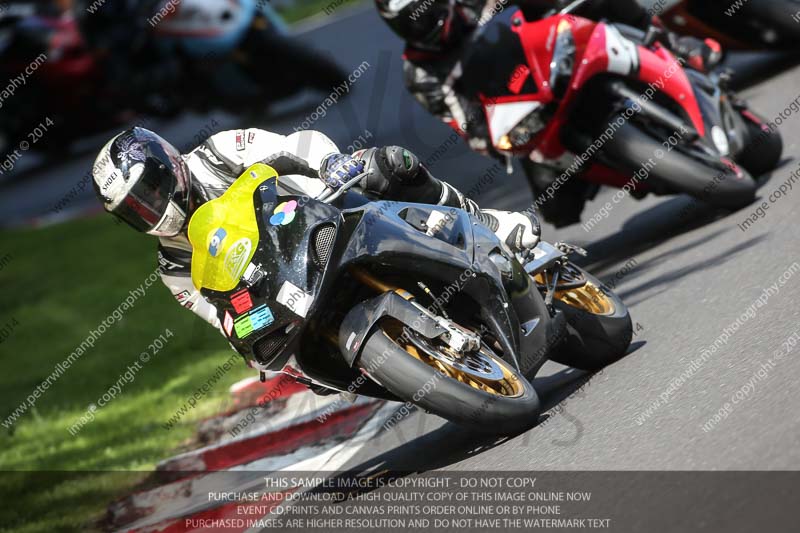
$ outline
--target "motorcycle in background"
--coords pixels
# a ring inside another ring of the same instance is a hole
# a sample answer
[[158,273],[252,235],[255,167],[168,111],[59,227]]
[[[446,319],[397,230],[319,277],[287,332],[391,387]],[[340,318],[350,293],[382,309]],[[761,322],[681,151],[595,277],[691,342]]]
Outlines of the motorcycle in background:
[[[570,13],[583,2],[576,2],[556,15],[528,22],[520,11],[512,12],[508,20],[496,20],[486,25],[463,59],[459,92],[478,96],[487,120],[490,139],[495,150],[508,158],[520,157],[535,193],[542,194],[560,174],[569,178],[556,189],[552,198],[562,201],[544,202],[540,209],[545,217],[559,227],[578,222],[585,201],[601,185],[629,189],[633,195],[686,193],[717,207],[738,208],[754,200],[757,184],[755,178],[776,168],[782,153],[782,138],[743,100],[727,89],[725,76],[704,74],[685,67],[660,42],[657,28],[646,34],[635,28],[584,19]],[[632,181],[632,176],[649,163],[646,179]]]
[[[137,6],[136,14],[114,13],[110,0],[94,13],[87,10],[92,4],[76,5],[73,12],[55,13],[24,4],[11,4],[0,17],[0,73],[9,80],[25,75],[11,102],[5,102],[0,111],[0,153],[4,153],[26,139],[30,130],[45,119],[53,124],[32,149],[63,151],[77,137],[96,134],[129,122],[136,112],[168,118],[186,110],[203,111],[220,109],[234,113],[264,112],[268,104],[294,95],[305,88],[327,92],[346,79],[346,73],[322,55],[292,39],[270,6],[255,0],[195,0],[147,2]],[[120,61],[94,42],[93,36],[113,33],[105,16],[129,29],[121,43],[132,48],[145,41],[146,61],[112,65]],[[150,68],[160,66],[166,82],[161,84]],[[109,67],[125,68],[115,77],[109,75]]]
[[661,17],[664,23],[671,29],[682,34],[715,39],[727,50],[778,50],[797,51],[800,44],[800,3],[796,0],[751,0],[739,3],[729,1],[681,0],[664,11]]
[[[255,0],[183,0],[174,3],[174,12],[164,10],[171,2],[159,2],[163,6],[149,22],[154,28],[156,49],[165,56],[177,54],[182,58],[185,75],[181,81],[180,100],[189,97],[192,106],[204,109],[221,108],[234,112],[262,111],[267,103],[292,96],[304,88],[314,89],[327,93],[346,80],[346,73],[338,66],[311,48],[290,37],[286,26],[268,3]],[[203,83],[208,90],[196,91]]]
[[282,372],[308,387],[412,403],[458,424],[496,433],[517,433],[535,424],[541,411],[540,399],[530,381],[548,358],[593,372],[625,356],[632,337],[631,317],[623,302],[595,278],[569,261],[568,254],[581,250],[566,244],[541,243],[524,259],[510,254],[493,232],[461,209],[400,202],[371,202],[353,188],[366,176],[360,174],[335,192],[327,189],[312,199],[296,181],[308,178],[278,175],[272,168],[259,164],[248,169],[222,196],[203,205],[191,217],[188,233],[193,249],[191,270],[193,283],[216,308],[222,327],[232,346],[257,370]]

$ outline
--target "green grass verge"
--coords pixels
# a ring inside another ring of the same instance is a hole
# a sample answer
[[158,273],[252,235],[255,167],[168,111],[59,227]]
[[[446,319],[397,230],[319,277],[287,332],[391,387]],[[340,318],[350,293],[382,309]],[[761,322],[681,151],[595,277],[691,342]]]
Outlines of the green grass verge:
[[[293,24],[308,18],[315,16],[320,16],[333,15],[339,10],[355,6],[365,2],[368,0],[299,0],[292,5],[284,8],[280,8],[277,10],[288,24]],[[324,11],[327,7],[329,12]]]
[[[37,531],[88,530],[113,499],[123,495],[162,459],[186,448],[196,429],[196,422],[219,411],[227,399],[229,384],[253,373],[239,360],[170,431],[163,425],[232,354],[221,335],[192,313],[180,307],[160,281],[156,281],[136,303],[87,350],[9,429],[7,418],[66,357],[156,269],[154,238],[140,235],[104,216],[41,229],[6,232],[0,241],[0,257],[4,257],[0,274],[0,328],[5,328],[0,346],[0,403],[3,407],[0,431],[0,530],[27,532]],[[137,361],[141,368],[113,399],[95,412],[95,418],[73,436],[68,429]],[[138,357],[168,327],[174,334],[163,348],[144,364]],[[69,475],[48,474],[61,471],[84,471]]]

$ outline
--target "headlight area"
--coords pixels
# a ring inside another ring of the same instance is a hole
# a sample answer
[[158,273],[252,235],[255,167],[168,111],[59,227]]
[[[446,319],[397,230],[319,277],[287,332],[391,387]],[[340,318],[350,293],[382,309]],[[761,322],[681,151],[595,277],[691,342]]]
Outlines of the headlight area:
[[557,31],[557,36],[554,48],[553,56],[550,65],[550,85],[553,95],[557,98],[563,97],[567,90],[574,71],[576,48],[573,34],[570,24],[566,20],[562,20],[559,24]]
[[497,149],[509,151],[521,147],[530,142],[534,135],[541,131],[546,126],[547,122],[542,115],[543,107],[540,105],[519,122],[518,121],[517,125],[506,134],[501,137],[497,145]]

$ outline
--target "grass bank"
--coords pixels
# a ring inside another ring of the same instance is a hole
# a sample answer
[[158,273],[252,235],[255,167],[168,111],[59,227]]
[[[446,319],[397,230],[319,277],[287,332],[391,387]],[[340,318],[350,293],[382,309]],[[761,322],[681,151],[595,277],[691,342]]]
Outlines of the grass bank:
[[[196,390],[214,376],[232,353],[221,335],[190,312],[180,307],[160,281],[150,277],[157,268],[154,239],[138,234],[104,216],[41,229],[4,232],[0,241],[0,256],[5,257],[0,275],[0,362],[4,371],[0,372],[0,471],[0,530],[27,532],[89,529],[104,513],[107,503],[129,491],[160,460],[186,448],[195,430],[197,421],[219,411],[228,397],[228,385],[252,373],[240,360],[214,383],[210,390],[168,430],[165,425]],[[109,325],[90,347],[85,341],[105,321]],[[120,305],[133,299],[131,291],[139,291],[129,309]],[[161,349],[151,345],[161,334]]]

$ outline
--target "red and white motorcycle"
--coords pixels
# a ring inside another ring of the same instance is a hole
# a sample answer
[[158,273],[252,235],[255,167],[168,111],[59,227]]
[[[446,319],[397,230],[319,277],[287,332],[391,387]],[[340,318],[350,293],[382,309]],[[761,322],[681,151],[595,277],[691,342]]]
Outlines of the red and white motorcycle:
[[[494,150],[509,157],[520,157],[535,192],[549,200],[539,202],[544,215],[558,226],[578,222],[585,198],[592,195],[599,185],[624,187],[634,195],[687,193],[717,207],[736,208],[755,200],[756,177],[776,168],[783,148],[780,134],[726,88],[725,75],[707,75],[687,67],[659,42],[658,29],[646,34],[638,29],[580,18],[570,13],[584,2],[579,0],[557,14],[529,22],[521,11],[512,12],[509,20],[493,22],[483,28],[463,60],[459,91],[474,95],[481,101]],[[557,197],[563,201],[552,203],[548,212],[548,201]]]

